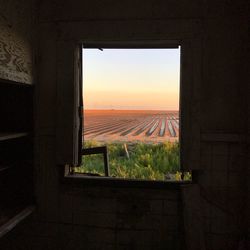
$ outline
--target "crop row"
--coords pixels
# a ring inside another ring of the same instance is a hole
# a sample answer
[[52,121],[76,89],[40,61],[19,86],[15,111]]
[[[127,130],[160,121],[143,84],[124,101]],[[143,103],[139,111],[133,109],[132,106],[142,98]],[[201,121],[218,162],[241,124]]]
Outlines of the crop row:
[[93,139],[99,136],[105,136],[105,138],[111,137],[113,138],[117,137],[122,138],[122,137],[139,138],[148,138],[152,137],[157,138],[157,137],[162,138],[177,138],[179,135],[179,117],[177,112],[172,114],[158,115],[151,114],[145,115],[147,114],[139,115],[141,114],[131,115],[131,114],[119,116],[111,116],[113,115],[105,116],[90,116],[92,117],[85,116],[84,123],[84,137]]

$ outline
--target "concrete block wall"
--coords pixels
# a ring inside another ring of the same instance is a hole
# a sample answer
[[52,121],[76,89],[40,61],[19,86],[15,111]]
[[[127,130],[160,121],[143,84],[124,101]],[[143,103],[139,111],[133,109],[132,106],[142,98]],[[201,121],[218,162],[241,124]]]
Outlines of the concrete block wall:
[[[248,154],[247,161],[247,167],[248,165],[247,176],[247,177],[249,181],[250,175],[250,86],[248,83],[247,93],[248,101],[247,105],[248,109],[247,114],[247,122],[248,126],[247,133],[247,156]],[[247,235],[248,243],[247,247],[250,248],[250,213],[247,213],[247,222],[248,228]],[[250,209],[250,182],[248,181],[248,206],[247,211],[249,211]],[[248,47],[247,54],[249,58],[250,52],[250,46],[248,43]],[[249,81],[248,79],[247,83],[248,81],[249,83],[250,77],[248,73],[248,77]],[[248,30],[249,32],[249,29]]]
[[204,142],[202,145],[202,155],[204,170],[200,175],[199,184],[201,191],[202,212],[204,225],[204,231],[207,249],[237,249],[241,246],[246,246],[246,230],[247,194],[247,176],[244,174],[247,170],[246,147],[246,143],[238,142]]
[[[41,7],[43,13],[40,24],[52,27],[53,20],[57,22],[57,32],[66,39],[73,39],[71,27],[79,30],[84,29],[86,36],[97,39],[102,37],[101,33],[97,34],[100,24],[102,29],[106,29],[105,39],[112,37],[119,39],[128,38],[132,39],[141,34],[153,39],[160,39],[166,36],[167,32],[174,33],[177,26],[162,28],[160,22],[176,19],[182,19],[187,24],[191,19],[197,19],[201,21],[202,27],[197,33],[202,39],[202,69],[200,126],[201,130],[201,170],[198,176],[198,183],[200,187],[202,210],[203,230],[206,249],[236,249],[246,244],[246,211],[247,181],[246,176],[247,166],[246,117],[247,97],[246,93],[247,87],[246,76],[247,68],[245,63],[247,59],[247,10],[246,1],[223,1],[219,3],[215,1],[206,2],[202,4],[198,1],[182,1],[177,3],[160,1],[133,2],[128,0],[125,5],[112,1],[101,4],[97,1],[85,2],[74,1],[75,5],[68,1],[62,3],[55,3],[51,5],[45,2]],[[45,78],[46,82],[41,83],[45,90],[51,88],[52,79]],[[55,58],[49,47],[42,46],[43,55],[48,48],[47,58]],[[74,205],[80,210],[84,204],[77,198]],[[151,25],[143,26],[137,33],[133,31],[133,27],[139,27],[144,22]],[[184,37],[188,32],[193,32],[191,26],[186,25]],[[41,71],[41,76],[46,77],[47,70],[46,65]],[[144,199],[150,199],[145,192],[141,189]],[[128,220],[133,218],[133,212],[128,213]],[[67,204],[63,203],[62,207],[69,209]],[[132,196],[131,189],[125,190]],[[42,212],[41,217],[49,215]],[[117,222],[113,213],[112,220]],[[44,64],[50,62],[52,60],[45,60]],[[179,212],[178,217],[182,218],[182,213]],[[94,205],[91,212],[95,213]],[[42,111],[45,104],[41,104]],[[53,122],[49,118],[46,122]],[[56,216],[56,212],[49,216]],[[109,21],[110,27],[106,28]],[[146,30],[150,30],[150,36]],[[53,117],[53,109],[50,116]],[[81,211],[77,215],[81,217]],[[171,222],[171,216],[167,217]],[[181,201],[179,206],[183,206]],[[118,23],[117,27],[114,23]]]
[[[71,1],[59,2],[55,1],[51,4],[45,1],[40,7],[40,27],[42,42],[40,48],[40,74],[39,93],[40,101],[38,106],[39,120],[38,124],[39,152],[41,159],[38,163],[38,168],[41,172],[38,177],[38,218],[43,221],[57,223],[61,226],[62,221],[74,228],[72,235],[75,240],[69,241],[68,247],[84,235],[85,239],[84,245],[88,248],[116,249],[114,247],[129,249],[148,249],[145,247],[160,249],[185,249],[184,240],[182,235],[183,229],[173,230],[172,226],[183,225],[181,209],[177,209],[178,214],[164,214],[160,204],[164,203],[171,206],[171,202],[163,202],[167,198],[156,199],[143,189],[137,190],[135,196],[139,201],[141,212],[144,216],[138,218],[136,209],[132,209],[133,204],[134,189],[123,189],[119,190],[107,188],[103,197],[103,187],[90,188],[79,190],[70,189],[65,191],[58,181],[58,175],[54,156],[56,151],[55,144],[55,130],[56,68],[56,40],[58,35],[67,39],[75,39],[72,35],[72,27],[79,30],[83,29],[87,37],[102,38],[101,34],[95,31],[101,27],[106,30],[104,38],[133,39],[139,34],[145,37],[155,39],[165,37],[168,29],[172,35],[177,27],[163,27],[162,22],[175,19],[182,19],[186,23],[184,37],[193,30],[187,23],[192,19],[197,19],[201,21],[202,27],[200,31],[195,31],[202,39],[202,72],[201,95],[201,150],[201,170],[198,176],[198,183],[200,188],[202,211],[203,231],[206,249],[211,250],[223,249],[232,250],[245,245],[246,223],[245,219],[246,207],[246,140],[246,76],[247,68],[242,62],[246,61],[247,27],[245,1],[232,2],[226,1],[219,2],[211,1],[202,4],[198,1],[182,1],[176,4],[169,1],[154,1],[138,2],[127,1],[123,4],[113,1],[105,2],[93,1],[89,2]],[[158,213],[149,212],[146,207],[151,208],[153,201]],[[175,206],[182,208],[182,201],[178,198]],[[156,198],[158,193],[166,192],[162,190],[152,191]],[[144,236],[144,242],[139,244],[136,240]],[[169,190],[168,193],[175,194],[178,190]],[[99,206],[103,206],[103,211],[99,213]],[[133,31],[134,26],[138,29],[138,33]],[[74,243],[79,247],[84,247],[79,243]],[[91,237],[95,235],[95,243]],[[160,230],[160,236],[155,231]],[[95,220],[90,216],[95,215]],[[145,21],[145,27],[141,25]],[[141,202],[137,195],[142,198]]]
[[[143,189],[133,188],[128,189],[120,188],[106,188],[87,187],[85,188],[67,188],[61,193],[58,210],[60,215],[57,221],[42,221],[40,216],[31,218],[24,222],[0,242],[0,249],[85,249],[128,249],[183,249],[184,241],[183,228],[181,215],[180,196],[180,191],[174,190]],[[13,245],[13,239],[15,239],[15,243]]]

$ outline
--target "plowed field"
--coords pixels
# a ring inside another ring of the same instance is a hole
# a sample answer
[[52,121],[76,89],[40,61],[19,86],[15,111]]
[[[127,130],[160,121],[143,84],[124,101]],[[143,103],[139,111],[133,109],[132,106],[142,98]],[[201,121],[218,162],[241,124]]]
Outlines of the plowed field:
[[133,141],[154,142],[175,141],[179,139],[179,111],[156,111],[134,110],[84,110],[84,140],[107,141],[112,142],[116,141],[125,142]]

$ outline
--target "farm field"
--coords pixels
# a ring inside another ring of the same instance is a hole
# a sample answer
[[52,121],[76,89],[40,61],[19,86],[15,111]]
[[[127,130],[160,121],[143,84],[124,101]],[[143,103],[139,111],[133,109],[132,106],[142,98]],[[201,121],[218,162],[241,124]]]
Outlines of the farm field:
[[167,141],[174,142],[179,140],[179,111],[174,111],[130,110],[84,110],[84,140],[87,141],[112,142],[131,142],[154,143],[166,142]]
[[[133,179],[158,180],[164,181],[165,180],[170,180],[181,181],[181,175],[179,161],[179,144],[178,142],[150,143],[126,143],[127,147],[127,151],[126,151],[123,143],[107,143],[109,158],[110,177],[115,177]],[[105,176],[104,167],[103,156],[99,154],[95,155],[87,155],[82,158],[83,163],[80,167],[76,167],[73,171],[87,175],[92,174],[99,176]],[[97,147],[101,145],[101,142],[87,141],[84,146],[86,148]],[[189,173],[185,173],[184,178],[187,180],[191,179]]]
[[[84,148],[89,148],[104,145],[108,146],[110,172],[110,176],[114,177],[134,179],[159,180],[173,180],[177,181],[181,180],[180,164],[179,159],[179,111],[163,111],[141,110],[84,110]],[[104,175],[104,168],[102,155],[89,155],[83,157],[83,163],[80,167],[75,168],[75,172],[86,174]],[[184,180],[191,180],[190,172],[184,173]]]

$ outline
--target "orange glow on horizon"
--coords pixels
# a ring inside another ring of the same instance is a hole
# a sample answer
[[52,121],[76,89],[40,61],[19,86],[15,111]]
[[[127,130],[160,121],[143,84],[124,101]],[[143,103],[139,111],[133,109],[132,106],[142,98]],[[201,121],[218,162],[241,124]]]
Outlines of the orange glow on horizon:
[[84,49],[83,74],[83,91],[84,109],[113,110],[179,110],[179,88],[180,54],[179,49],[152,50],[138,49],[130,50],[122,49],[104,49],[104,52],[98,50]]
[[128,91],[120,92],[116,91],[112,92],[98,91],[90,91],[86,93],[85,102],[85,109],[117,109],[124,110],[122,109],[129,110],[129,109],[136,110],[178,110],[180,106],[176,102],[176,95],[179,100],[179,93],[174,93],[170,92],[166,93],[156,92],[132,92]]

